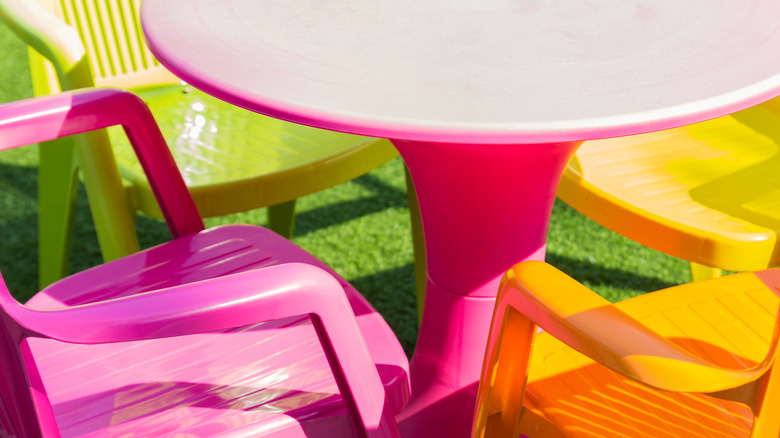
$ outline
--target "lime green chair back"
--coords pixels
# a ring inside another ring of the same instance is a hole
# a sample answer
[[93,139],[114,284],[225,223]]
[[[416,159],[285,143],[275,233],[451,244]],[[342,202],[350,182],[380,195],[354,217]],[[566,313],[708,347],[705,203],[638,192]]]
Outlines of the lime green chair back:
[[[89,86],[112,86],[132,90],[144,99],[157,119],[201,215],[211,217],[269,206],[269,227],[288,238],[292,235],[295,200],[299,197],[348,181],[398,156],[390,141],[319,130],[258,115],[219,101],[184,84],[161,65],[152,55],[144,43],[138,16],[141,0],[0,0],[0,13],[6,21],[30,46],[30,65],[35,95],[40,95]],[[135,229],[135,213],[139,210],[152,217],[162,216],[140,166],[121,132],[108,130],[77,138],[69,148],[41,145],[39,176],[41,286],[61,278],[67,270],[77,175],[82,174],[103,256],[106,262],[139,250]],[[411,204],[416,204],[413,190],[409,190]],[[420,221],[413,215],[413,224]]]
[[[99,86],[119,86],[127,88],[177,81],[153,56],[144,42],[138,17],[140,1],[116,1],[38,0],[38,2],[69,26],[77,31],[92,70],[92,76],[83,78]],[[57,73],[52,69],[47,69],[49,74],[42,84],[51,84]]]

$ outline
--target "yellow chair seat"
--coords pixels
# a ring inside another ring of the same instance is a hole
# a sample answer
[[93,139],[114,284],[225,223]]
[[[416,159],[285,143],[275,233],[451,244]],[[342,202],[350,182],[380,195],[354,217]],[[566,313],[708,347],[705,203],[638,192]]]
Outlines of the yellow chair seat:
[[757,270],[780,264],[780,252],[775,248],[780,223],[780,98],[768,102],[732,115],[689,126],[636,136],[585,142],[565,170],[558,191],[559,198],[595,222],[649,247],[697,264],[734,271]]

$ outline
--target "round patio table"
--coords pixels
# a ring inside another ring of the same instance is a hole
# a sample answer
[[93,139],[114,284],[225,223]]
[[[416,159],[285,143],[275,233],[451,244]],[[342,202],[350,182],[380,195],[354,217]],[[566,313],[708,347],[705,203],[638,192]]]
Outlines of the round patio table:
[[780,94],[780,2],[770,0],[144,0],[140,17],[148,43],[160,61],[189,84],[228,102],[273,117],[321,128],[392,139],[408,166],[418,193],[426,244],[428,273],[425,306],[417,345],[411,361],[412,400],[398,418],[404,436],[466,436],[470,429],[478,380],[498,279],[512,265],[523,260],[544,258],[547,229],[559,177],[568,159],[583,140],[627,135],[691,124],[746,108]]

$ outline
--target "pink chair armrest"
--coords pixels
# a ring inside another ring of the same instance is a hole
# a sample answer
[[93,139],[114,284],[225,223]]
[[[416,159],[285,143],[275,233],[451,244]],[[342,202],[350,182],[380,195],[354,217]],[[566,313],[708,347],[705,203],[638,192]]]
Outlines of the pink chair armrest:
[[329,274],[314,266],[296,263],[276,266],[106,301],[56,310],[35,310],[17,304],[8,306],[13,317],[33,336],[50,338],[73,343],[106,343],[176,336],[230,328],[292,316],[309,315],[329,360],[343,397],[355,418],[359,418],[370,436],[397,436],[397,428],[376,368],[361,335],[357,322],[341,285]]
[[0,150],[12,148],[117,125],[123,126],[147,176],[173,236],[177,237],[203,230],[203,224],[192,199],[160,131],[149,109],[141,99],[128,91],[105,88],[91,88],[25,100],[0,105],[0,113],[4,115],[0,125]]
[[[335,279],[320,268],[298,263],[290,263],[166,288],[115,299],[59,309],[40,310],[20,305],[9,307],[9,313],[34,336],[49,338],[71,343],[90,344],[131,341],[179,336],[232,328],[287,317],[314,314],[331,321],[334,317],[347,327],[354,318],[343,289]],[[360,333],[345,332],[351,337]],[[361,339],[356,345],[364,344]]]

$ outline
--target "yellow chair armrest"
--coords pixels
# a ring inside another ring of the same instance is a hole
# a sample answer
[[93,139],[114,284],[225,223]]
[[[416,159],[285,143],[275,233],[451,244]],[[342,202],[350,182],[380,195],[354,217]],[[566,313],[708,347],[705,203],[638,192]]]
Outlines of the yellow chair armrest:
[[[550,334],[585,355],[618,373],[658,389],[673,391],[712,393],[739,387],[755,381],[769,369],[775,356],[773,347],[762,362],[754,367],[743,369],[729,369],[712,364],[684,350],[641,324],[583,285],[550,265],[540,262],[524,262],[513,267],[504,278],[498,295],[497,310],[502,315],[512,307]],[[756,276],[747,273],[737,275]]]

